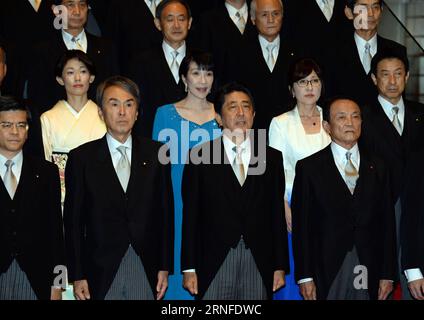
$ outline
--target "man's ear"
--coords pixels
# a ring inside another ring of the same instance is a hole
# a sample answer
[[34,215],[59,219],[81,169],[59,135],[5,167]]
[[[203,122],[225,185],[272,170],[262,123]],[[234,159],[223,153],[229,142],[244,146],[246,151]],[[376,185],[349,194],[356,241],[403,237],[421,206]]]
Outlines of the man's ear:
[[375,73],[371,73],[371,78],[374,84],[377,85],[377,79],[375,75],[373,74]]
[[62,86],[64,86],[65,85],[63,79],[62,78],[57,76],[56,79],[57,82]]
[[253,16],[250,18],[253,25],[255,26],[256,25],[255,21],[256,22],[255,16],[254,18]]
[[162,32],[161,23],[160,25],[160,20],[157,18],[155,18],[154,21],[154,23],[157,29]]
[[331,132],[329,123],[325,120],[323,120],[322,123],[322,125],[324,129],[327,133],[328,134],[331,136]]
[[405,86],[408,82],[410,74],[409,71],[408,71],[405,77]]
[[345,6],[344,13],[345,11],[345,15],[349,20],[353,20],[354,19],[354,15],[351,9],[347,6]]
[[104,119],[103,112],[100,106],[98,106],[98,114],[101,120],[104,122]]
[[188,26],[188,30],[192,29],[191,28],[192,23],[193,19],[192,16],[189,20]]

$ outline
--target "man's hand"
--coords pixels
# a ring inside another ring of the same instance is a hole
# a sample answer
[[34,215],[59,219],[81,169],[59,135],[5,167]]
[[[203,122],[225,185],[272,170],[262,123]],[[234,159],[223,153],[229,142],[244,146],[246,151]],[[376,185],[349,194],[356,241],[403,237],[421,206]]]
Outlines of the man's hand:
[[379,300],[386,300],[389,294],[392,292],[393,288],[393,282],[389,280],[380,280],[379,284],[378,299]]
[[78,280],[73,283],[73,286],[74,296],[76,299],[77,300],[88,300],[91,298],[90,296],[88,284],[87,280]]
[[290,234],[292,231],[292,216],[291,209],[288,203],[288,201],[284,201],[285,213],[285,217],[287,228],[287,230]]
[[62,300],[62,289],[60,288],[56,288],[52,287],[51,290],[51,295],[50,300]]
[[413,297],[418,300],[424,300],[424,279],[417,279],[419,280],[412,281],[408,283],[408,287]]
[[158,274],[158,280],[156,288],[157,294],[156,300],[157,299],[158,300],[162,299],[165,293],[168,286],[168,271],[159,271]]
[[316,300],[316,287],[314,283],[314,281],[309,281],[299,285],[301,294],[304,298],[306,300]]
[[184,272],[183,275],[183,287],[187,290],[193,295],[197,295],[198,293],[198,285],[197,276],[195,272]]
[[274,272],[273,288],[273,292],[277,291],[279,289],[285,285],[285,271],[281,270],[277,270],[275,271]]

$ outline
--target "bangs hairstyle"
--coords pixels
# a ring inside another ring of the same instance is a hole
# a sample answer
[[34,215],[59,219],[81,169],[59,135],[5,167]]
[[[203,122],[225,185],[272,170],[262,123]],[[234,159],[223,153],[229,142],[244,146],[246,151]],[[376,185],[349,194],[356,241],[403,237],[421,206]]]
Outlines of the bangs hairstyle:
[[157,6],[155,14],[155,18],[159,19],[160,21],[162,13],[168,4],[177,3],[178,3],[184,6],[187,12],[187,18],[190,19],[191,17],[191,10],[188,4],[185,0],[162,0],[158,6]]
[[[353,11],[355,6],[358,1],[359,0],[346,0],[346,1],[345,5],[352,10],[353,13]],[[383,5],[383,1],[381,0],[378,1],[380,6],[381,8]]]
[[182,76],[187,77],[188,72],[190,63],[193,62],[197,64],[199,69],[201,70],[210,71],[214,72],[214,65],[212,57],[213,56],[209,53],[201,50],[195,49],[187,53],[183,60],[182,61],[179,70],[179,76],[182,77]]
[[309,76],[314,70],[318,77],[322,82],[322,70],[320,66],[312,59],[308,58],[304,58],[296,61],[290,66],[289,73],[289,86],[292,88],[295,82],[296,82]]
[[247,95],[248,96],[250,101],[254,111],[256,109],[255,108],[253,96],[248,88],[247,88],[241,84],[236,82],[231,82],[226,84],[219,88],[214,101],[214,105],[215,109],[218,114],[222,115],[222,109],[224,105],[226,100],[226,96],[234,92],[241,92]]
[[25,104],[22,100],[12,96],[1,96],[0,94],[0,112],[15,111],[22,111],[26,112],[27,120],[28,122],[31,121],[31,114],[28,107]]
[[63,71],[66,65],[70,60],[75,59],[83,63],[88,70],[90,74],[96,76],[96,69],[93,62],[90,59],[87,55],[87,54],[82,51],[78,50],[67,50],[59,59],[55,67],[55,76],[61,78],[63,73]]

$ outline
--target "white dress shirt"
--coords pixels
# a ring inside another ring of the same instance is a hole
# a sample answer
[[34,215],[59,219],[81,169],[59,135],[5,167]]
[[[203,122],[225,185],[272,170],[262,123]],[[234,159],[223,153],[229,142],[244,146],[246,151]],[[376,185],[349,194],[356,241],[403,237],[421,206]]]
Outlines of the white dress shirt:
[[113,138],[108,132],[106,135],[106,137],[109,150],[115,170],[116,171],[117,166],[120,159],[122,155],[121,154],[117,149],[117,148],[121,146],[125,146],[126,147],[126,151],[127,157],[131,166],[132,146],[132,136],[130,135],[126,141],[125,143],[122,143]]
[[244,19],[244,20],[247,24],[248,18],[248,8],[247,3],[244,3],[244,4],[241,9],[237,9],[227,2],[225,2],[225,5],[229,15],[232,20],[237,27],[239,18],[236,15],[238,11]]
[[[153,16],[154,18],[155,16],[155,12],[152,12],[150,8],[151,2],[150,0],[144,0],[144,1],[151,12]],[[153,0],[155,1],[156,9],[159,4],[160,4],[161,0]]]
[[[335,1],[333,0],[326,0],[328,4],[330,11],[331,14],[330,15],[329,19],[326,17],[328,21],[330,21],[332,17],[333,14]],[[323,1],[324,0],[316,0],[317,3],[324,15],[326,15],[325,10],[325,5]]]
[[[23,154],[22,149],[15,157],[11,159],[14,163],[14,164],[11,169],[13,173],[16,178],[17,183],[19,184],[19,182],[21,174],[23,162]],[[0,174],[2,181],[4,181],[4,177],[6,173],[7,169],[7,168],[5,164],[9,159],[0,154]]]
[[[172,64],[174,58],[173,53],[175,49],[170,46],[166,41],[163,41],[162,46],[165,57],[169,67],[177,84],[179,83],[179,75],[177,71],[173,71],[171,68],[171,64]],[[176,58],[176,60],[178,63],[178,65],[181,65],[181,63],[186,54],[186,44],[184,40],[183,46],[182,44],[177,50],[178,54]]]
[[[275,62],[274,66],[274,68],[277,61],[279,53],[280,45],[280,38],[279,34],[272,42],[267,41],[262,35],[259,35],[259,41],[262,51],[265,62],[267,62],[268,58],[268,52],[267,47],[269,44],[273,44],[274,46],[272,53]],[[270,70],[271,72],[274,70]]]
[[[345,179],[345,168],[347,161],[346,156],[346,152],[351,152],[351,160],[354,166],[357,170],[359,172],[360,159],[360,155],[358,145],[356,144],[349,150],[342,147],[333,141],[330,146],[333,155],[334,161],[339,172],[344,181]],[[298,284],[300,284],[308,282],[313,281],[313,278],[306,278],[298,281]]]
[[363,58],[364,58],[365,46],[367,42],[370,44],[370,53],[373,58],[376,53],[377,53],[377,34],[376,34],[368,41],[367,41],[362,38],[355,32],[354,34],[354,38],[357,48],[361,62],[365,69]]
[[390,121],[391,122],[392,122],[394,114],[393,113],[392,108],[396,106],[399,108],[398,112],[398,116],[401,126],[403,132],[404,125],[405,111],[405,107],[404,102],[402,96],[399,101],[396,105],[394,105],[380,95],[378,97],[378,101],[379,101],[382,107],[384,112]]
[[[62,30],[62,37],[65,44],[68,50],[80,50],[76,43],[72,41],[73,37],[74,36],[70,34],[64,30]],[[76,36],[76,38],[81,46],[84,52],[87,53],[88,43],[87,37],[84,29],[80,34]]]

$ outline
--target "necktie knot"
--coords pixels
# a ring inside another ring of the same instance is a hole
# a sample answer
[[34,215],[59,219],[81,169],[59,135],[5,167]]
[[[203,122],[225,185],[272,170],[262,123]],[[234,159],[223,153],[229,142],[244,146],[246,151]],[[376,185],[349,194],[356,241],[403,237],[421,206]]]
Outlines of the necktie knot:
[[5,167],[6,165],[7,170],[11,170],[13,166],[15,163],[11,160],[7,160],[5,163]]
[[117,147],[117,149],[121,155],[121,156],[126,157],[127,157],[126,151],[127,147],[122,145],[122,146]]
[[368,51],[370,50],[371,46],[368,42],[365,44],[365,50]]
[[345,155],[348,162],[349,160],[350,162],[351,158],[352,153],[350,152],[346,152],[346,153]]
[[395,106],[392,108],[392,111],[394,115],[398,115],[399,109],[399,107]]
[[235,15],[237,22],[236,20],[236,24],[239,30],[243,35],[245,28],[245,26],[246,22],[242,14],[238,11],[237,11]]

